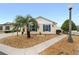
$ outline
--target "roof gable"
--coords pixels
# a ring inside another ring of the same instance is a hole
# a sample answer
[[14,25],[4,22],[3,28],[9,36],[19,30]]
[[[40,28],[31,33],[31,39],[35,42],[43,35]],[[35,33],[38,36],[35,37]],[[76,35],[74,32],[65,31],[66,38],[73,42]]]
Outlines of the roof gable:
[[53,23],[56,24],[57,24],[57,23],[53,21],[48,19],[41,16],[40,16],[35,19],[37,19],[41,18],[48,21]]

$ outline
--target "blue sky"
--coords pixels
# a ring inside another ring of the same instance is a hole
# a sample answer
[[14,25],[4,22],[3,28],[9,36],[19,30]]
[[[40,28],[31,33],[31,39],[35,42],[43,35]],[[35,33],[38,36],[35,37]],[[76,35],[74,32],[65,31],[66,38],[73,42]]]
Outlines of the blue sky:
[[[64,4],[63,2],[63,4],[59,3],[58,4],[54,3],[39,3],[41,4],[35,3],[37,4],[31,3],[24,3],[26,4],[22,3],[18,3],[14,4],[11,3],[7,4],[9,3],[5,4],[0,4],[0,23],[2,24],[3,23],[15,21],[14,20],[18,14],[19,15],[25,16],[29,14],[34,17],[42,16],[49,19],[54,21],[58,23],[57,26],[60,27],[65,20],[69,18],[68,17],[69,13],[67,12],[69,12],[68,9],[68,4]],[[72,20],[73,20],[75,24],[76,22],[76,25],[79,25],[79,4],[73,4],[72,16]]]

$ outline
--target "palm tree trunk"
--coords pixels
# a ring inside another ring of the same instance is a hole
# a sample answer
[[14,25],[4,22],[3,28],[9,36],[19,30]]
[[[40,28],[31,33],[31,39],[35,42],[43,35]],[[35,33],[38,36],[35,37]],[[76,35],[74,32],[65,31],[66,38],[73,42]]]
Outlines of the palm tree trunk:
[[28,38],[32,37],[30,35],[29,27],[27,23],[27,38]]
[[17,37],[18,35],[18,26],[16,29],[17,33]]

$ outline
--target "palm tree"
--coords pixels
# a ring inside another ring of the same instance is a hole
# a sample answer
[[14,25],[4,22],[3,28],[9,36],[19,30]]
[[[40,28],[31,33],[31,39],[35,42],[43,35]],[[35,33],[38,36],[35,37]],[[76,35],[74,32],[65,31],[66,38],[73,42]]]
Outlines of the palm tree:
[[19,29],[18,31],[19,25],[16,23],[14,23],[14,29],[16,29],[17,35],[18,37],[18,33]]
[[17,32],[17,35],[18,37],[19,27],[21,31],[21,27],[23,26],[23,19],[25,19],[21,16],[16,16],[15,22],[14,25]]
[[31,17],[33,16],[27,15],[27,17],[25,17],[24,21],[24,25],[26,25],[27,34],[27,38],[30,38],[30,25],[35,26],[37,30],[38,26],[38,24],[36,20],[34,20],[36,19]]
[[[38,24],[36,20],[29,15],[25,16],[27,17],[19,16],[17,16],[15,20],[16,25],[17,23],[17,28],[21,27],[19,28],[26,26],[27,34],[27,38],[30,38],[30,25],[35,26],[37,30],[38,26]],[[18,34],[18,31],[17,32]]]

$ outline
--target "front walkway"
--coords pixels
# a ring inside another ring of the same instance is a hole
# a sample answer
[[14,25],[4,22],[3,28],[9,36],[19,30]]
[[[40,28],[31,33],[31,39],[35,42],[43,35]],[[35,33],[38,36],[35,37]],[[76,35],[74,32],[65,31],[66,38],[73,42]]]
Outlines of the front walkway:
[[7,54],[12,55],[35,55],[36,54],[37,55],[41,52],[49,47],[54,44],[58,42],[64,38],[65,37],[67,36],[65,35],[61,35],[59,36],[58,36],[54,38],[44,42],[36,45],[32,47],[20,49],[11,47],[6,45],[0,44],[0,51],[1,51]]

